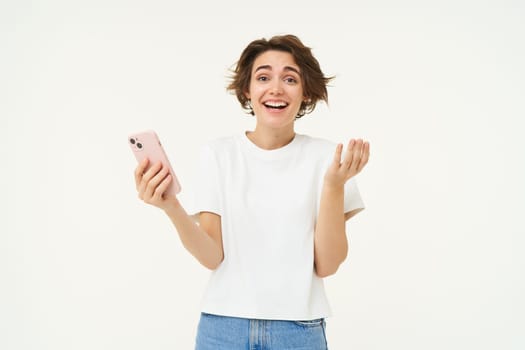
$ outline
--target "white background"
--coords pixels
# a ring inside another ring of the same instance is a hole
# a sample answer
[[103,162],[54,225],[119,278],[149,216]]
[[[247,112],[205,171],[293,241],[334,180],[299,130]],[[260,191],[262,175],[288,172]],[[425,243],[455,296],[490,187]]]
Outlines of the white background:
[[253,127],[253,120],[243,114],[235,98],[225,91],[229,70],[250,40],[291,32],[311,46],[326,75],[337,75],[329,90],[330,106],[320,105],[315,112],[296,123],[296,131],[342,142],[361,136],[371,141],[371,161],[358,180],[367,209],[347,223],[352,246],[348,260],[325,284],[335,315],[327,321],[330,349],[523,349],[525,345],[524,260],[525,159],[524,124],[525,68],[525,9],[522,1],[260,1],[56,1],[2,1],[0,8],[0,108],[1,126],[0,349],[192,349],[199,313],[199,303],[209,274],[185,250],[164,213],[137,200],[132,173],[136,163],[126,141],[128,133],[145,129],[157,129],[183,185],[182,202],[190,198],[198,147],[212,138],[239,133]]

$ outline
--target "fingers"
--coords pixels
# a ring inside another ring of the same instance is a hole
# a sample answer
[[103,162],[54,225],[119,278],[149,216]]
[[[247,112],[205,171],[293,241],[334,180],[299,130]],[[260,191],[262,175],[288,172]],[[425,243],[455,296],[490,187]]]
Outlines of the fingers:
[[168,168],[163,166],[160,161],[149,168],[141,177],[138,187],[138,192],[139,198],[147,203],[151,203],[156,200],[161,199],[165,189],[163,186],[160,186],[167,176],[169,172]]
[[369,143],[360,139],[350,139],[347,150],[342,164],[345,168],[350,170],[354,174],[358,173],[364,167],[368,161],[369,155],[369,151],[370,147]]
[[350,169],[357,170],[359,164],[361,159],[363,146],[363,139],[359,139],[355,141],[354,142],[353,149],[352,147],[348,152],[352,154],[352,164],[350,165]]
[[369,157],[370,153],[370,145],[368,142],[364,142],[363,146],[363,150],[361,159],[357,168],[357,172],[360,172],[368,162]]
[[354,157],[354,149],[356,145],[356,140],[352,138],[349,142],[342,164],[343,169],[348,169],[351,167]]
[[139,163],[134,172],[135,181],[136,185],[136,189],[138,190],[144,173],[147,166],[149,162],[149,160],[150,159],[146,158],[144,160]]
[[334,158],[333,160],[334,162],[338,167],[341,163],[341,158],[343,147],[343,145],[342,144],[338,144],[336,148],[336,150],[334,154]]
[[163,199],[163,195],[166,191],[168,187],[172,180],[172,176],[169,174],[163,178],[160,183],[155,189],[153,195],[151,199],[152,202],[157,202],[162,200]]
[[145,189],[143,193],[144,198],[142,199],[149,203],[154,199],[158,198],[159,196],[154,198],[157,188],[162,181],[168,174],[169,168],[163,167],[161,163],[157,163],[148,170],[144,176],[142,181],[145,181]]

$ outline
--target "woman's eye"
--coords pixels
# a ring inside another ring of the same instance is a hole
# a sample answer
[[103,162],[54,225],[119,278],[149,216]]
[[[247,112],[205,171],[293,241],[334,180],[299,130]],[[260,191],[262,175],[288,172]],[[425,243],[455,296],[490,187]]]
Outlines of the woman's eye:
[[264,76],[260,76],[256,79],[259,81],[267,81],[268,79],[268,77]]
[[284,79],[286,80],[285,81],[290,84],[294,84],[298,82],[297,81],[295,78],[289,77]]

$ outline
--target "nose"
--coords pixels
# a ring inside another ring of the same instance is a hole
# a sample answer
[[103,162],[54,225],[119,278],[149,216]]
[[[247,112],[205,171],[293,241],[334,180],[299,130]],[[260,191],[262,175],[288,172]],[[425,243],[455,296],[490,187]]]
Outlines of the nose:
[[270,91],[272,94],[277,95],[281,94],[283,92],[282,85],[282,81],[279,79],[274,79],[273,82],[272,87],[271,85]]

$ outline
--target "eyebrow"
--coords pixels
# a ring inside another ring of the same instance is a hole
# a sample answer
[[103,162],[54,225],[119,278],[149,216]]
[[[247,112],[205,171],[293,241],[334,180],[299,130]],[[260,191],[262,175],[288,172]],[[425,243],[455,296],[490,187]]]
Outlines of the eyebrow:
[[[260,70],[265,69],[273,70],[271,65],[262,65],[258,67],[257,67],[254,72],[255,73]],[[292,71],[300,75],[300,74],[299,70],[294,67],[289,66],[285,66],[284,69],[286,71]]]

